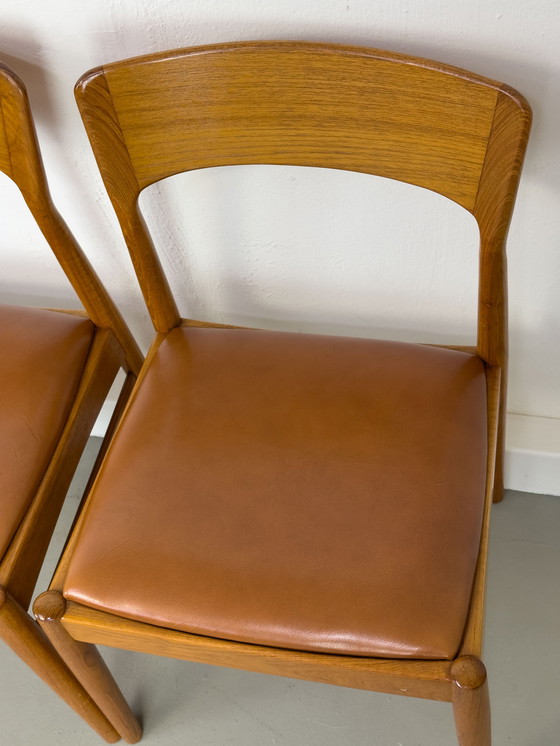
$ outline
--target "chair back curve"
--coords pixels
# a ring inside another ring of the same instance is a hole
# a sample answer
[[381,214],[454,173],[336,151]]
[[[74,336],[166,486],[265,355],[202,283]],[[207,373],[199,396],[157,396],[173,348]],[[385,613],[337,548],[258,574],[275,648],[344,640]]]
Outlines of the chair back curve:
[[122,347],[125,357],[125,367],[136,374],[140,371],[143,358],[138,346],[124,321],[65,222],[56,209],[52,201],[40,153],[26,88],[17,75],[6,65],[0,62],[0,170],[10,177],[19,189],[32,215],[46,239],[89,316],[97,327],[111,329]]
[[169,176],[189,170],[223,165],[268,164],[324,167],[364,172],[403,181],[441,193],[473,213],[480,227],[482,251],[478,352],[488,363],[500,365],[506,332],[496,333],[496,326],[505,326],[503,269],[494,257],[501,252],[509,222],[530,122],[530,108],[520,95],[502,84],[443,64],[378,50],[317,43],[271,41],[231,43],[177,50],[109,64],[85,74],[75,87],[78,103],[102,175],[125,236],[156,329],[164,332],[179,322],[178,313],[138,210],[137,197],[145,187]]

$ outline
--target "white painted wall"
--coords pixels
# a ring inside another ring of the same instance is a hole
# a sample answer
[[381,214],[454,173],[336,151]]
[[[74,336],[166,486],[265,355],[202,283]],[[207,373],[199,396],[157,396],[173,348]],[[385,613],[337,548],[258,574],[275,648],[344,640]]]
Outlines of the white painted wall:
[[[303,39],[368,45],[441,60],[511,84],[527,96],[535,111],[534,127],[509,243],[511,368],[508,410],[531,419],[516,418],[514,452],[533,450],[539,421],[549,433],[560,433],[560,192],[560,4],[550,0],[528,5],[520,0],[299,0],[104,0],[79,6],[70,0],[21,0],[3,7],[0,22],[0,56],[20,74],[28,86],[55,201],[143,343],[148,344],[151,331],[124,246],[90,152],[72,96],[72,85],[85,70],[103,62],[174,47],[241,39]],[[149,189],[142,200],[185,315],[280,328],[426,340],[473,339],[477,246],[476,226],[469,214],[441,197],[405,185],[349,173],[254,166],[186,174]],[[0,299],[5,302],[63,305],[71,302],[67,287],[30,221],[14,219],[19,197],[8,184],[9,197],[0,207],[3,230],[0,239]],[[519,479],[515,468],[509,470],[511,485],[530,489],[539,480]],[[560,475],[555,470],[543,489],[560,492]],[[560,459],[560,437],[548,449]]]

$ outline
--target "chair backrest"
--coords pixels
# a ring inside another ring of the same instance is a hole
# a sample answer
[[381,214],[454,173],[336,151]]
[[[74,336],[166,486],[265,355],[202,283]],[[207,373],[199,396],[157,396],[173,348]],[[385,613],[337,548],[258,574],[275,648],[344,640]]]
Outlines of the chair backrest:
[[142,363],[142,355],[127,326],[67,226],[52,203],[39,149],[26,89],[21,81],[11,69],[0,62],[0,170],[12,179],[20,190],[33,216],[92,321],[99,327],[112,329],[124,350],[127,368],[138,373]]
[[296,42],[248,42],[207,46],[157,54],[103,66],[85,75],[76,86],[77,101],[101,172],[127,242],[155,328],[162,332],[179,323],[179,314],[138,210],[138,194],[148,185],[179,172],[220,165],[281,164],[337,168],[389,177],[431,189],[459,203],[474,215],[480,227],[482,247],[481,257],[478,352],[490,364],[501,364],[505,354],[505,284],[502,254],[530,124],[530,109],[522,97],[505,86],[461,70],[425,60],[369,49]]

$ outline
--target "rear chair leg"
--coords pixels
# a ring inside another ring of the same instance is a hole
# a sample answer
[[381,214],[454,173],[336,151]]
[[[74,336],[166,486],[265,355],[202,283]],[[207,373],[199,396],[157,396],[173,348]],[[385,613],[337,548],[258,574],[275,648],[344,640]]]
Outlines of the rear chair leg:
[[133,744],[141,739],[142,729],[132,712],[95,646],[91,644],[74,640],[66,630],[61,622],[67,604],[63,597],[58,591],[47,591],[38,597],[34,605],[35,614],[39,623],[63,659],[116,730],[127,743]]
[[482,662],[474,656],[463,656],[454,661],[451,667],[451,674],[453,681],[453,709],[459,746],[491,746],[490,705],[486,669]]
[[505,450],[505,435],[507,398],[506,393],[505,379],[503,378],[500,393],[500,405],[498,417],[498,424],[496,450],[496,457],[494,481],[493,496],[493,502],[497,503],[502,501],[504,496],[504,472]]
[[6,590],[0,587],[0,636],[13,651],[81,717],[103,738],[111,744],[120,740],[120,736],[56,653],[48,639],[38,625],[10,595]]

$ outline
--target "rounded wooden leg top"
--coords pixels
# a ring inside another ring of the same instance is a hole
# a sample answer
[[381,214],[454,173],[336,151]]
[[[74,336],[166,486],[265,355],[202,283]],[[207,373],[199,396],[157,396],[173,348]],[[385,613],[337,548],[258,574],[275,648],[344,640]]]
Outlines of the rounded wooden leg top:
[[112,744],[120,739],[119,734],[70,671],[47,638],[44,632],[31,617],[5,589],[0,586],[0,638],[48,685],[71,707],[102,737]]
[[454,685],[453,694],[453,707],[459,746],[491,746],[490,705],[489,699],[486,668],[480,660],[473,656],[464,656],[453,662],[450,671]]
[[37,621],[43,623],[47,622],[60,621],[66,610],[66,602],[63,596],[58,591],[47,591],[38,596],[34,603],[33,610]]
[[454,684],[461,689],[473,690],[483,686],[487,679],[487,674],[485,666],[479,659],[474,656],[464,656],[455,660],[452,665],[450,670]]

